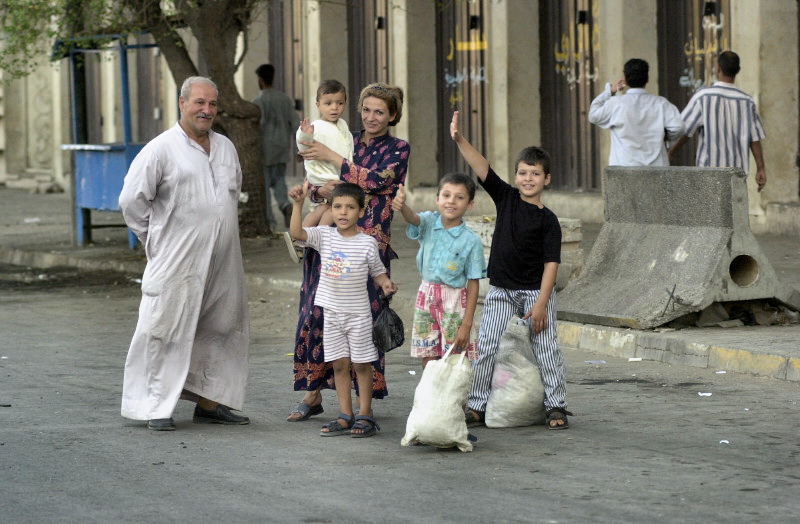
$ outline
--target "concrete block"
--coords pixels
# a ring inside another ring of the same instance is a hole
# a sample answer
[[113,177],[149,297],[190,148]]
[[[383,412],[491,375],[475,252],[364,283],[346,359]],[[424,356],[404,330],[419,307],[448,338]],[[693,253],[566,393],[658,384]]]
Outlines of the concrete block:
[[790,357],[787,363],[787,367],[786,380],[796,382],[800,382],[800,358],[794,357]]
[[619,330],[611,330],[588,325],[582,325],[580,331],[576,347],[595,352],[608,355],[627,358],[635,356],[636,350],[636,339],[635,335]]
[[579,349],[582,324],[573,323],[564,321],[566,322],[557,322],[557,335],[559,344],[562,348],[565,347]]
[[679,354],[675,354],[670,352],[666,352],[662,361],[667,364],[674,365],[691,366],[693,367],[708,368],[708,355]]
[[712,346],[709,349],[708,367],[738,372],[755,374],[780,379],[787,379],[788,358],[776,355],[761,354],[740,349],[735,349]]
[[[556,290],[559,291],[565,288],[571,280],[579,274],[583,266],[584,258],[583,251],[580,245],[582,239],[581,220],[569,218],[559,218],[562,234],[562,242],[561,249],[562,263],[559,268],[556,284]],[[467,224],[480,238],[485,249],[484,254],[488,263],[491,244],[495,226],[496,215],[477,215],[475,216],[465,216],[464,219]],[[484,298],[489,288],[488,280],[480,282],[479,297]]]
[[645,329],[656,327],[688,313],[700,311],[715,302],[754,300],[777,298],[795,309],[800,308],[800,294],[781,284],[749,227],[747,192],[743,170],[733,168],[698,168],[684,167],[638,168],[611,166],[605,170],[605,222],[579,276],[571,281],[559,296],[559,319],[612,326]]
[[648,360],[660,362],[664,362],[667,352],[662,349],[653,348],[645,347],[639,347],[636,351],[635,356],[643,359],[644,360]]

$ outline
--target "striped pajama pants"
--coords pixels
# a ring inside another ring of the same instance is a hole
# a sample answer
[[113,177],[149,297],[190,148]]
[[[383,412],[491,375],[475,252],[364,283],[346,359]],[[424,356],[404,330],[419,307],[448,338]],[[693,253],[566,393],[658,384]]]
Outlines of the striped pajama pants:
[[[501,338],[512,316],[522,317],[532,308],[540,293],[540,290],[513,290],[491,286],[485,298],[478,339],[478,358],[473,363],[474,375],[472,387],[468,397],[467,407],[475,411],[485,412],[490,392],[495,359]],[[547,304],[547,326],[542,332],[536,335],[531,331],[530,341],[541,372],[541,376],[545,394],[544,403],[546,409],[559,408],[566,408],[566,365],[557,340],[556,317],[556,292],[553,291]]]

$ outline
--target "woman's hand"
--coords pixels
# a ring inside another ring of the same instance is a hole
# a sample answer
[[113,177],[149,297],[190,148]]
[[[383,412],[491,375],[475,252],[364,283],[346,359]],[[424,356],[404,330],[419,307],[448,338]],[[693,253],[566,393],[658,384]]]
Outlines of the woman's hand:
[[334,180],[328,182],[324,185],[317,188],[316,195],[319,198],[330,200],[332,193],[334,187],[339,184],[344,183],[340,180]]

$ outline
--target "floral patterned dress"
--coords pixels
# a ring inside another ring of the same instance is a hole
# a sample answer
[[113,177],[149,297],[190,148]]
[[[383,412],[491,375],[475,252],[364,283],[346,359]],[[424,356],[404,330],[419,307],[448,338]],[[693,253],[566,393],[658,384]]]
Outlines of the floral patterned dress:
[[[404,184],[407,172],[410,147],[408,143],[387,134],[373,138],[368,145],[360,140],[363,131],[354,135],[354,154],[352,163],[346,160],[342,163],[340,178],[344,181],[358,184],[366,192],[366,212],[358,222],[359,229],[377,240],[381,259],[390,275],[390,261],[398,257],[390,246],[393,211],[391,205],[399,184]],[[313,305],[320,274],[320,257],[317,251],[307,248],[304,255],[303,282],[300,293],[299,314],[294,353],[294,391],[305,390],[311,391],[322,388],[334,388],[333,366],[325,364],[323,350],[323,309]],[[373,398],[383,398],[388,392],[384,372],[384,353],[379,353],[378,360],[373,362]],[[379,289],[370,277],[367,284],[373,319],[380,312]]]

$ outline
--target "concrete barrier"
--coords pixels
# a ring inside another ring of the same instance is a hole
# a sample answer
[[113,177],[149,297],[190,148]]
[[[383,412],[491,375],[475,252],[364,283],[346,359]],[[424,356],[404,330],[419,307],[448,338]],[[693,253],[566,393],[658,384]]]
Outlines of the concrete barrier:
[[684,167],[648,168],[608,167],[604,174],[605,222],[579,276],[558,295],[559,319],[612,326],[646,329],[656,327],[688,313],[700,311],[716,302],[776,299],[795,309],[800,308],[800,293],[781,284],[749,227],[747,192],[743,170],[733,168],[702,168]]
[[[579,274],[584,262],[583,250],[580,245],[583,238],[580,220],[571,218],[559,218],[562,235],[561,252],[561,261],[557,277],[556,290],[560,290],[566,287],[570,279]],[[484,254],[487,264],[489,259],[492,239],[495,227],[496,215],[485,215],[481,216],[465,216],[464,219],[467,224],[481,239],[484,249]],[[482,301],[489,289],[489,279],[481,279],[480,284],[479,299]]]

